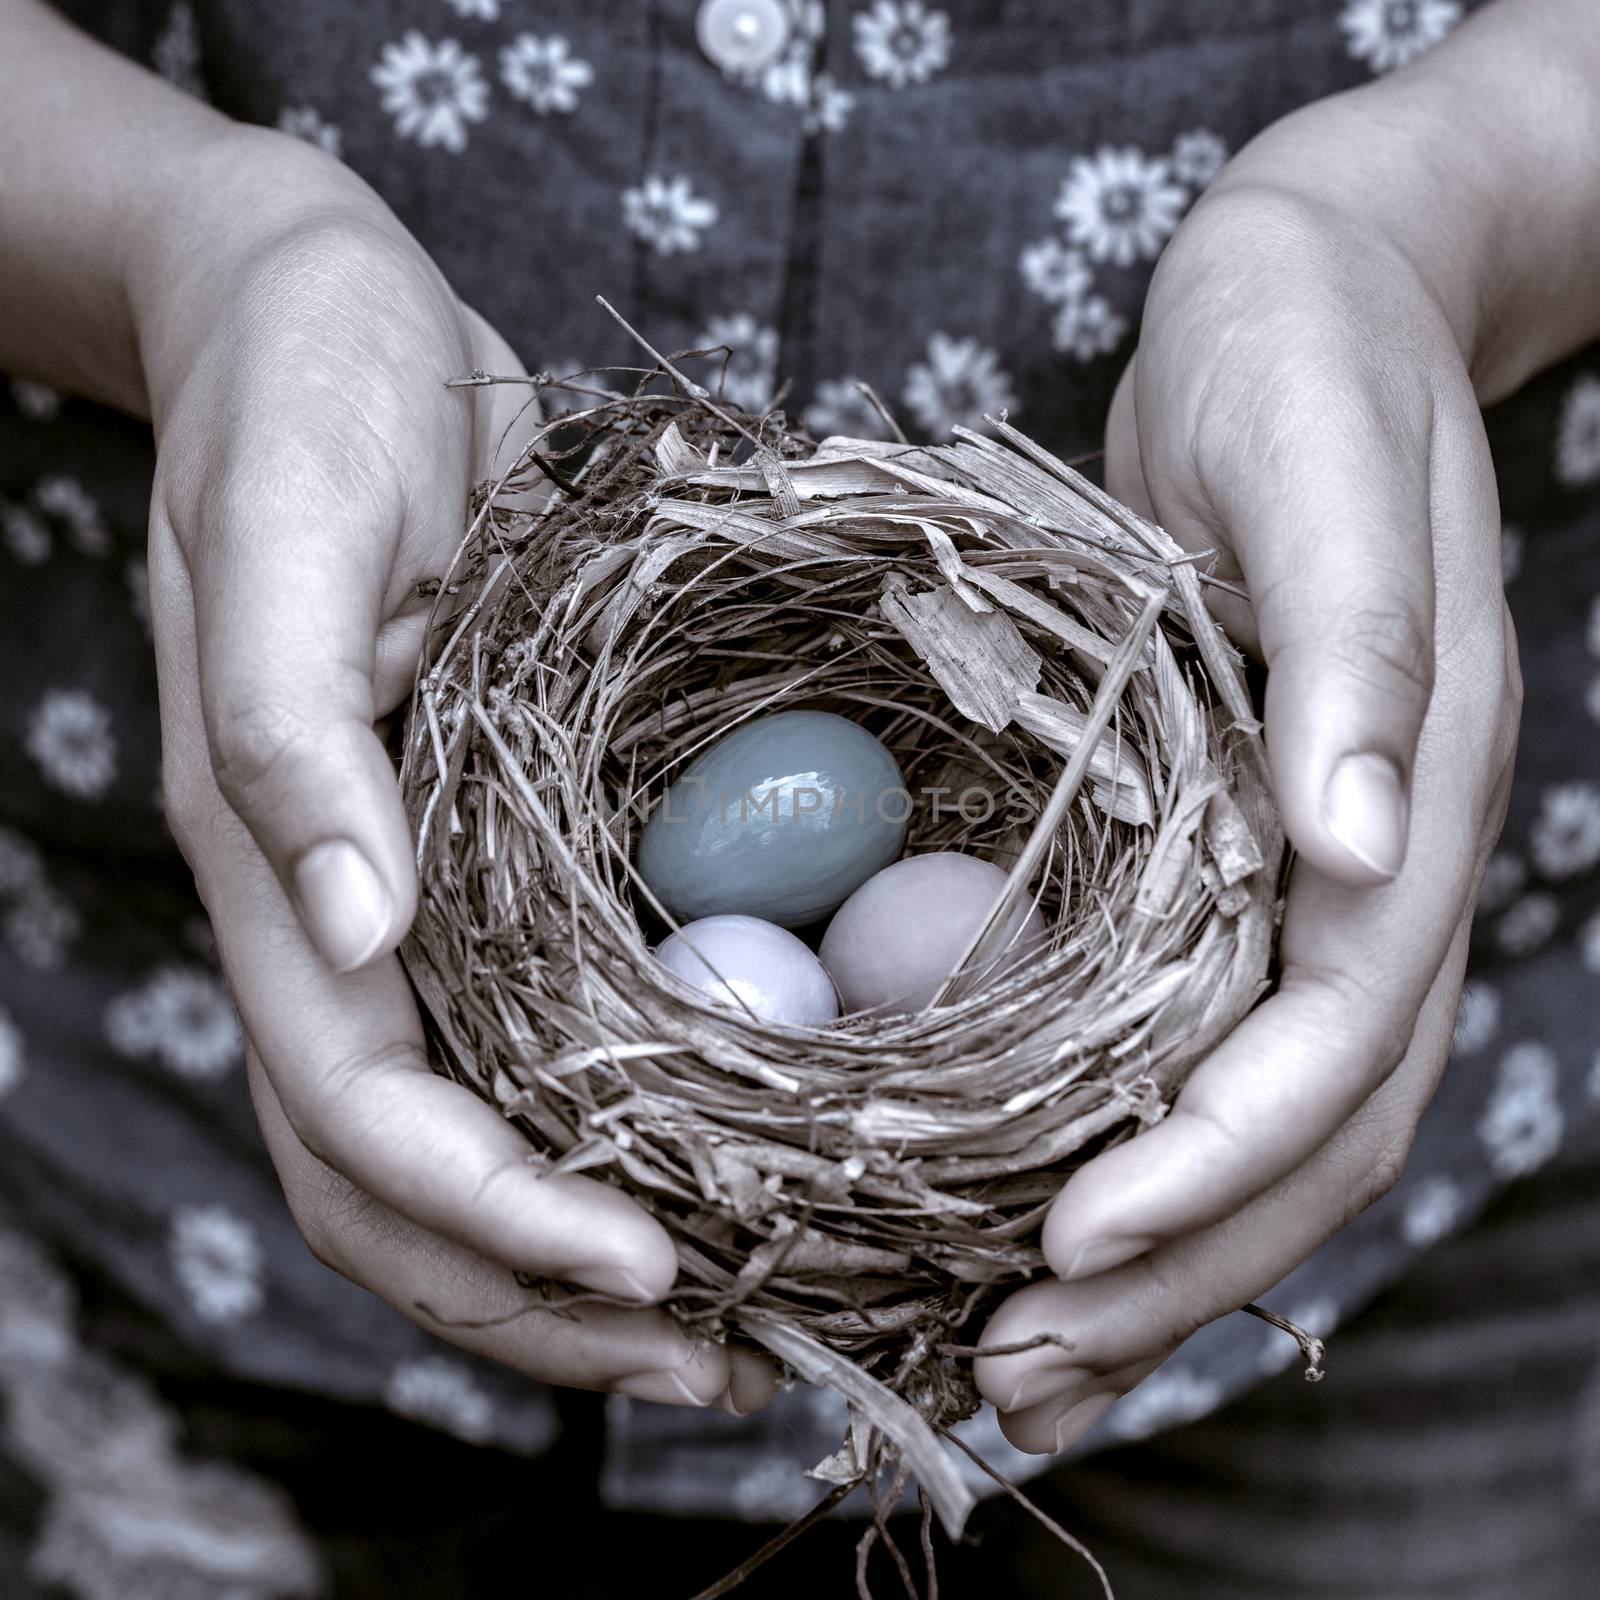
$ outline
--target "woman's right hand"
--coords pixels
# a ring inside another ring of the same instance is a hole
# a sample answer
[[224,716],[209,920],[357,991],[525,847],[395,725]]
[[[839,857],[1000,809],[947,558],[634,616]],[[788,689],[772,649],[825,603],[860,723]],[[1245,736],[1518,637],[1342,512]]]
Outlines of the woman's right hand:
[[[771,1397],[775,1372],[764,1356],[691,1343],[657,1303],[675,1279],[675,1252],[662,1226],[613,1187],[579,1175],[539,1176],[523,1137],[488,1104],[429,1069],[415,1001],[394,952],[416,906],[412,842],[391,765],[373,725],[407,699],[428,610],[416,586],[444,569],[461,536],[470,486],[528,394],[516,386],[446,390],[445,379],[475,369],[520,371],[507,345],[457,299],[425,253],[374,194],[340,165],[278,134],[225,131],[150,225],[131,292],[159,454],[149,532],[168,817],[209,911],[247,1034],[251,1092],[290,1206],[314,1255],[440,1336],[548,1382],[744,1412]],[[615,1299],[556,1316],[512,1274],[561,1279]]]

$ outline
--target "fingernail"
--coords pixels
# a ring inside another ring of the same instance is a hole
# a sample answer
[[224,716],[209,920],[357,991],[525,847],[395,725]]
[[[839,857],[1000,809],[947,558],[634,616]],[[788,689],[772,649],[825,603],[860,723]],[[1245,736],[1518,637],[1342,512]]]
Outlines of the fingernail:
[[393,914],[393,902],[380,877],[355,845],[346,840],[331,840],[312,847],[299,858],[293,874],[296,897],[309,932],[326,962],[337,971],[350,972],[366,964],[386,942]]
[[658,1299],[630,1269],[612,1264],[575,1269],[572,1274],[573,1281],[597,1292],[626,1302],[644,1305],[652,1304]]
[[704,1408],[710,1403],[700,1398],[679,1373],[668,1371],[655,1371],[631,1375],[613,1384],[613,1391],[640,1400],[666,1404]]
[[1118,1397],[1115,1393],[1100,1393],[1089,1397],[1069,1407],[1057,1421],[1055,1431],[1055,1451],[1060,1454],[1088,1432],[1113,1405]]
[[1071,1281],[1092,1276],[1121,1265],[1147,1251],[1154,1242],[1151,1238],[1140,1236],[1093,1238],[1080,1245],[1061,1275],[1062,1281]]
[[997,1402],[998,1409],[1008,1413],[1023,1410],[1061,1396],[1082,1383],[1086,1375],[1082,1368],[1070,1365],[1046,1365],[1036,1366],[1019,1379],[1010,1397],[1003,1402]]
[[1323,801],[1323,819],[1330,833],[1360,865],[1386,879],[1396,876],[1404,860],[1408,822],[1408,805],[1401,773],[1389,758],[1371,752],[1345,756],[1335,767],[1327,783]]

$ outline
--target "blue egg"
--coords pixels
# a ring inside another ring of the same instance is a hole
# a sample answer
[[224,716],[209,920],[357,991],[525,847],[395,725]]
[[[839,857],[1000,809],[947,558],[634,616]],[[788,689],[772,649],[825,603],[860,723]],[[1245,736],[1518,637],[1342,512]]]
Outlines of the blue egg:
[[892,754],[863,727],[832,713],[797,710],[771,714],[741,725],[694,759],[673,782],[643,831],[637,867],[652,891],[679,921],[721,914],[749,915],[792,929],[818,920],[835,910],[862,883],[901,854],[912,804]]

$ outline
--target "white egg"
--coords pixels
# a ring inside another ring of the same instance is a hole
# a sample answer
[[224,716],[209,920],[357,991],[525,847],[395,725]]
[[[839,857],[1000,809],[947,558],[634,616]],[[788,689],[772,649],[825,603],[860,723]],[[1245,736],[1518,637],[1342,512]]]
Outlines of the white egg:
[[799,938],[784,928],[758,918],[737,914],[719,914],[693,921],[663,941],[655,953],[663,965],[719,1003],[775,1023],[796,1026],[822,1026],[835,1020],[840,1012],[833,983],[817,957]]
[[[879,871],[848,898],[830,922],[820,946],[820,957],[847,1011],[912,1012],[926,1009],[997,901],[1008,874],[990,861],[952,851],[907,857]],[[1042,944],[1048,929],[1039,911],[1025,898],[1011,913],[992,970],[999,972]]]

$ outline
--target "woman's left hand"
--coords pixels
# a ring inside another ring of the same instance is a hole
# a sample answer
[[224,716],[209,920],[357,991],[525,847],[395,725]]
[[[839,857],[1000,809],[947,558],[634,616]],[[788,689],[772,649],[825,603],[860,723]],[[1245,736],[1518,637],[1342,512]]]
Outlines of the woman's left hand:
[[[1503,821],[1521,701],[1514,641],[1500,586],[1500,526],[1494,476],[1455,306],[1456,278],[1428,267],[1452,240],[1443,202],[1404,201],[1402,149],[1389,146],[1389,195],[1356,158],[1329,161],[1330,140],[1354,138],[1349,96],[1280,123],[1242,155],[1178,231],[1152,283],[1141,345],[1114,402],[1107,440],[1108,486],[1249,593],[1249,606],[1213,589],[1219,620],[1268,665],[1265,724],[1273,786],[1297,857],[1289,881],[1277,990],[1196,1068],[1164,1122],[1090,1161],[1065,1184],[1043,1231],[1052,1277],[1015,1293],[988,1323],[985,1343],[1012,1345],[1049,1330],[1072,1343],[977,1362],[978,1381],[1014,1444],[1035,1453],[1064,1449],[1198,1327],[1257,1298],[1394,1183],[1448,1055],[1477,881]],[[1383,221],[1405,215],[1403,238]]]

